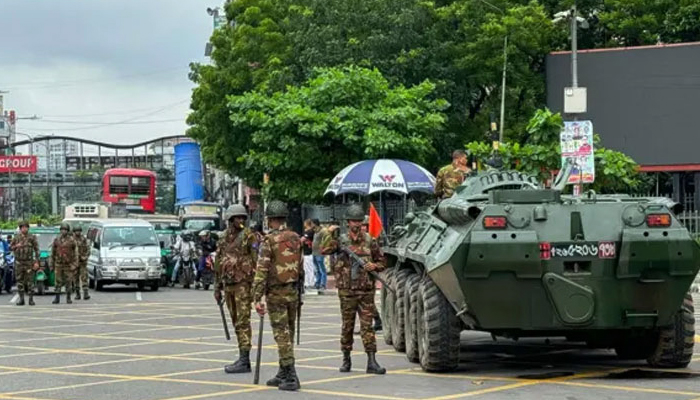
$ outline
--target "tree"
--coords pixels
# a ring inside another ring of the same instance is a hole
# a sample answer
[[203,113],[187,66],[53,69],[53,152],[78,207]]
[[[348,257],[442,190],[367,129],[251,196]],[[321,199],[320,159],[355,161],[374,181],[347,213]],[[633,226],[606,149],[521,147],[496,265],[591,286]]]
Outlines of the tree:
[[[560,113],[554,114],[546,108],[537,111],[528,124],[526,134],[523,138],[523,143],[513,142],[504,143],[499,146],[498,154],[503,162],[505,168],[512,168],[536,176],[543,182],[550,178],[553,171],[559,170],[561,166],[561,156],[559,134],[564,125]],[[646,189],[644,180],[637,172],[637,165],[631,158],[620,152],[600,147],[600,139],[598,135],[594,135],[595,182],[589,186],[598,193],[626,193],[632,191],[642,192]],[[492,155],[492,150],[490,144],[483,142],[470,142],[466,147],[480,163],[486,163]]]
[[[433,138],[444,128],[445,116],[441,113],[447,106],[446,101],[430,99],[436,86],[427,81],[413,87],[391,86],[379,71],[355,67],[318,69],[304,85],[267,95],[263,90],[229,97],[230,118],[237,137],[248,137],[248,146],[239,150],[236,158],[230,156],[217,160],[228,169],[239,171],[239,175],[247,182],[260,184],[264,173],[269,173],[270,185],[266,189],[271,197],[293,201],[315,201],[320,199],[332,175],[351,163],[368,158],[402,158],[421,163],[434,154]],[[226,137],[220,137],[217,142],[226,143]],[[211,151],[206,146],[202,151]]]

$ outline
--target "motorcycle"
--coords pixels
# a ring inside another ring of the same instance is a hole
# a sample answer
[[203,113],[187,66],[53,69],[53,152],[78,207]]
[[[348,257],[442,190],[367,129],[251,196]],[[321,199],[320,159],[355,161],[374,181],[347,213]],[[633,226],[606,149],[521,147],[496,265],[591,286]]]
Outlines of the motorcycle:
[[209,287],[214,284],[214,263],[216,254],[215,252],[207,256],[205,260],[204,268],[200,272],[200,282],[198,282],[196,288],[200,289],[200,283],[204,290],[209,290]]
[[184,288],[189,289],[191,284],[193,284],[195,280],[195,275],[194,270],[196,267],[196,261],[193,257],[191,253],[184,255],[178,253],[176,256],[176,260],[180,260],[180,267],[176,279],[177,282],[183,285]]

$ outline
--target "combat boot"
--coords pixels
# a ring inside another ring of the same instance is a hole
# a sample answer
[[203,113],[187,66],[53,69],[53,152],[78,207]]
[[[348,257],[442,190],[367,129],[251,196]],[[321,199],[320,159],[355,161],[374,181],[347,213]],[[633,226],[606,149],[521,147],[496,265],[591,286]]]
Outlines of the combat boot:
[[69,291],[67,291],[66,298],[66,303],[68,304],[72,304],[71,296],[71,292]]
[[282,381],[286,378],[286,370],[281,366],[280,366],[276,375],[276,376],[268,380],[266,383],[267,386],[278,387]]
[[85,300],[89,300],[90,298],[89,293],[87,288],[85,289],[84,290],[83,299]]
[[59,304],[60,302],[60,294],[58,291],[55,296],[55,298],[52,302],[52,304]]
[[29,296],[29,303],[28,301],[29,306],[34,306],[35,304],[34,300],[33,299],[33,293],[30,293]]
[[22,293],[19,293],[20,298],[19,301],[15,304],[18,306],[23,306],[25,305],[25,301],[24,300],[25,295],[22,291]]
[[80,290],[78,289],[76,289],[75,294],[75,298],[76,300],[80,300],[81,299]]
[[368,357],[367,368],[366,372],[368,373],[379,374],[384,374],[386,373],[386,369],[381,367],[377,362],[375,358],[375,352],[367,352]]
[[251,372],[251,367],[249,355],[250,351],[248,350],[241,350],[239,359],[235,363],[231,364],[225,366],[225,373],[242,373]]
[[342,364],[340,368],[340,372],[350,372],[351,368],[351,362],[350,351],[343,350],[343,360]]
[[286,371],[286,376],[283,380],[278,387],[279,390],[290,391],[297,391],[300,387],[299,381],[293,364],[285,367]]

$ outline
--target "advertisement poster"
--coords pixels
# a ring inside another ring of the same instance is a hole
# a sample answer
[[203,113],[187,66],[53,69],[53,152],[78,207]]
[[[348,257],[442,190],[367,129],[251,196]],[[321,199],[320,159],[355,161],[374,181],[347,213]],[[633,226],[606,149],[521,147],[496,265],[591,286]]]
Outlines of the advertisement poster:
[[567,158],[574,162],[573,170],[568,180],[567,184],[593,183],[595,179],[594,152],[593,143],[593,130],[591,121],[565,121],[563,130],[560,135],[562,162],[562,168]]

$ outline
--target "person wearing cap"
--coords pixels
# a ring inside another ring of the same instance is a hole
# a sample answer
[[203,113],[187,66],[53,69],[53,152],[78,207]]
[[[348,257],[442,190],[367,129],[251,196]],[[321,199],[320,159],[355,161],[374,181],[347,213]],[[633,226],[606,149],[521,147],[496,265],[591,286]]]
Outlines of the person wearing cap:
[[25,294],[29,294],[29,306],[35,306],[33,298],[34,284],[35,274],[39,267],[40,252],[37,239],[35,235],[29,234],[29,225],[26,221],[22,221],[19,225],[20,233],[13,238],[10,247],[15,256],[15,269],[18,291],[20,298],[16,305],[22,307],[25,303]]
[[202,272],[206,267],[206,261],[209,256],[217,250],[217,246],[216,242],[212,239],[209,231],[205,229],[199,233],[199,239],[200,257],[196,277],[196,287],[199,288],[201,287],[200,280]]
[[66,223],[62,223],[60,227],[60,235],[54,239],[51,249],[51,262],[50,264],[55,271],[56,287],[56,297],[52,303],[56,304],[60,303],[60,297],[61,289],[64,285],[66,289],[66,303],[72,304],[71,296],[73,283],[75,279],[74,275],[77,271],[79,263],[79,253],[78,246],[74,238],[70,233],[70,225]]
[[75,297],[79,301],[81,298],[80,291],[82,287],[84,294],[82,298],[85,300],[91,299],[88,292],[88,282],[87,263],[90,251],[90,245],[87,238],[82,233],[82,226],[78,223],[73,229],[74,237],[78,246],[79,256],[79,264],[73,285],[76,294]]

